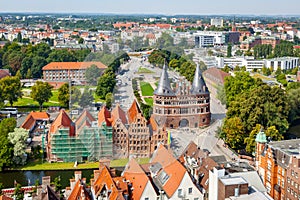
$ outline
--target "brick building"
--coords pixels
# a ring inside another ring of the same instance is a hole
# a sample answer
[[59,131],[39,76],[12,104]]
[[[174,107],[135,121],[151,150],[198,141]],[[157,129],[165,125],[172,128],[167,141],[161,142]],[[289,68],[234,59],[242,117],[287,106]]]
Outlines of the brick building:
[[165,65],[157,88],[154,92],[153,112],[153,116],[158,125],[165,125],[170,128],[186,127],[195,128],[206,126],[210,124],[211,117],[210,108],[210,94],[207,88],[200,71],[199,66],[197,66],[192,86],[188,81],[184,80],[179,82],[175,90],[172,89],[170,83],[167,71],[167,66]]
[[267,36],[269,37],[263,36],[255,36],[257,37],[251,36],[253,37],[248,37],[246,40],[241,42],[240,48],[243,50],[247,50],[252,48],[256,45],[263,44],[271,44],[273,49],[277,44],[281,43],[280,42],[279,38],[275,37]]
[[107,66],[100,62],[51,62],[42,68],[43,72],[43,79],[47,82],[56,87],[70,80],[74,81],[77,83],[84,83],[86,79],[85,74],[86,69],[92,66],[92,65],[96,65],[103,72],[107,67]]
[[268,194],[276,200],[300,200],[300,177],[299,179],[300,171],[300,139],[288,140],[272,142],[267,143],[265,133],[261,132],[257,134],[256,141],[257,142],[256,149],[256,161],[257,169],[267,189]]
[[112,111],[113,112],[108,111],[106,107],[102,107],[98,114],[98,124],[105,122],[107,126],[111,126],[113,130],[113,138],[114,156],[118,158],[126,158],[131,155],[135,157],[149,157],[156,149],[158,144],[161,143],[167,145],[168,139],[166,130],[164,126],[159,126],[152,117],[148,122],[143,115],[139,107],[138,103],[134,101],[129,109],[126,114],[121,108],[118,104]]

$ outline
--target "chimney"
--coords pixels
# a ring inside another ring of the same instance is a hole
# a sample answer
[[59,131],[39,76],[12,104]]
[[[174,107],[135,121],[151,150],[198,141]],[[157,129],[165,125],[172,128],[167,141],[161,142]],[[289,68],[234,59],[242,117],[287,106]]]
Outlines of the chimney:
[[82,172],[80,171],[76,171],[74,172],[75,178],[75,182],[76,182],[81,179],[82,175]]

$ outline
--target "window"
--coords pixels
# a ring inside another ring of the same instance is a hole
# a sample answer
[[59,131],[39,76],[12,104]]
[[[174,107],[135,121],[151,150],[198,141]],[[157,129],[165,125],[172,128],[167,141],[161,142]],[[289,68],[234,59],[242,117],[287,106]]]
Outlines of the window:
[[181,197],[182,195],[182,189],[178,189],[178,196]]
[[192,194],[192,188],[188,188],[188,193],[191,194]]
[[147,198],[146,196],[145,200],[149,200],[148,196]]

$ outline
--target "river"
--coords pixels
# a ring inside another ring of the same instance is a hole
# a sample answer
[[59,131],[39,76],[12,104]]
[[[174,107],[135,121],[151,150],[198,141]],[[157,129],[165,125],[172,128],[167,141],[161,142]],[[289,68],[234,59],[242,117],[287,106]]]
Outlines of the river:
[[[50,176],[51,178],[51,182],[54,181],[55,177],[59,177],[60,175],[62,187],[64,188],[70,185],[69,180],[69,179],[74,178],[74,171],[77,171],[75,170],[53,170],[49,171],[11,171],[1,172],[0,175],[0,182],[4,184],[4,188],[13,188],[14,186],[14,181],[18,182],[19,183],[23,186],[32,185],[34,185],[36,180],[38,179],[40,184],[42,183],[42,177],[45,176]],[[94,170],[91,169],[87,170],[79,170],[82,171],[82,177],[86,178],[87,183],[91,182],[90,181],[91,175],[92,175]]]

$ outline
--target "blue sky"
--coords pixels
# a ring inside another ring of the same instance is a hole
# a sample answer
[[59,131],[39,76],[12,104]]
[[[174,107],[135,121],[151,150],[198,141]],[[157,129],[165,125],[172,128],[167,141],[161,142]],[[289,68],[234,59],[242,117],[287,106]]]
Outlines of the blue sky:
[[248,1],[240,0],[143,0],[94,0],[0,0],[0,12],[34,12],[77,13],[115,13],[130,14],[134,13],[141,14],[167,14],[169,15],[178,14],[238,14],[271,15],[273,14],[280,15],[292,14],[300,15],[300,0],[252,0]]

